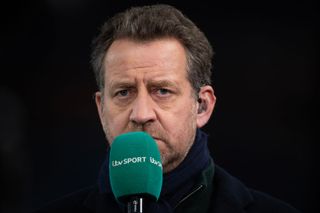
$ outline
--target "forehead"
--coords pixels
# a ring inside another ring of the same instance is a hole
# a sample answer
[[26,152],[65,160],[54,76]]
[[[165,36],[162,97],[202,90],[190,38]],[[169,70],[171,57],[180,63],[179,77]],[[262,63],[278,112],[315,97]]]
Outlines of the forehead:
[[186,77],[186,53],[184,48],[177,39],[170,38],[166,38],[145,42],[135,41],[127,39],[116,40],[110,47],[106,55],[104,60],[105,80],[119,76],[119,77],[127,75],[138,75],[142,74],[150,76],[155,76],[159,75],[164,76],[170,76],[174,75]]

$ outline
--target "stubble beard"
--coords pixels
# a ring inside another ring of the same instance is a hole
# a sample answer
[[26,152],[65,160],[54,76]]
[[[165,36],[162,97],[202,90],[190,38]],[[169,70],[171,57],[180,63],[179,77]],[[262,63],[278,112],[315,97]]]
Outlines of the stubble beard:
[[[192,117],[188,123],[188,126],[184,128],[179,130],[175,135],[179,135],[173,138],[177,141],[172,142],[167,132],[159,123],[155,122],[146,123],[142,125],[137,124],[130,122],[128,126],[123,133],[129,132],[142,131],[146,132],[151,135],[154,139],[160,141],[166,146],[163,150],[159,148],[163,169],[163,173],[167,173],[175,169],[185,158],[189,152],[192,145],[193,145],[196,133],[196,123],[194,118],[195,114],[191,114]],[[118,135],[112,136],[108,123],[104,121],[103,129],[110,146],[114,139]],[[178,142],[184,140],[183,144]]]

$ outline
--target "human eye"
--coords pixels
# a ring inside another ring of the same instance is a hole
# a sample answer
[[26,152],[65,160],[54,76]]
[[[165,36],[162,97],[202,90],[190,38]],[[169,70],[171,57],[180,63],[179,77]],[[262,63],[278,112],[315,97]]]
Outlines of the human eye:
[[154,93],[157,98],[162,99],[166,99],[170,97],[171,97],[171,96],[173,93],[173,91],[167,88],[156,88],[155,90],[154,88]]
[[123,89],[118,91],[115,93],[115,96],[120,97],[125,97],[129,95],[129,90],[127,89]]
[[165,96],[171,93],[172,92],[168,89],[164,88],[159,88],[161,89],[157,89],[159,90],[157,91],[159,95],[164,96]]

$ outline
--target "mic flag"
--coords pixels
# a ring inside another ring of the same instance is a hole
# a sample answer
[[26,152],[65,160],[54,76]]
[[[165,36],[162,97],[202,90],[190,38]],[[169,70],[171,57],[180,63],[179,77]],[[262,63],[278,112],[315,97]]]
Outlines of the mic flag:
[[162,164],[159,150],[157,145],[153,138],[147,132],[130,132],[119,135],[115,138],[110,147],[109,170],[111,188],[116,199],[122,202],[126,202],[133,196],[139,196],[146,197],[154,201],[158,200],[161,191],[163,174],[162,173]]

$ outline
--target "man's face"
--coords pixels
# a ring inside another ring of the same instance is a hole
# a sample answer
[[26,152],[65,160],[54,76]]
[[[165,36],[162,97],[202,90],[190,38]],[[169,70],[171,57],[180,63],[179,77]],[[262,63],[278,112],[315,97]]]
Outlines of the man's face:
[[197,102],[191,85],[187,78],[186,65],[186,54],[182,45],[176,39],[162,39],[143,43],[125,39],[114,41],[106,55],[104,61],[105,79],[105,87],[103,93],[97,92],[97,96],[96,100],[100,117],[107,139],[111,143],[120,134],[132,131],[144,131],[149,133],[155,140],[161,153],[164,172],[168,172],[177,167],[185,157],[194,141],[197,124]]

